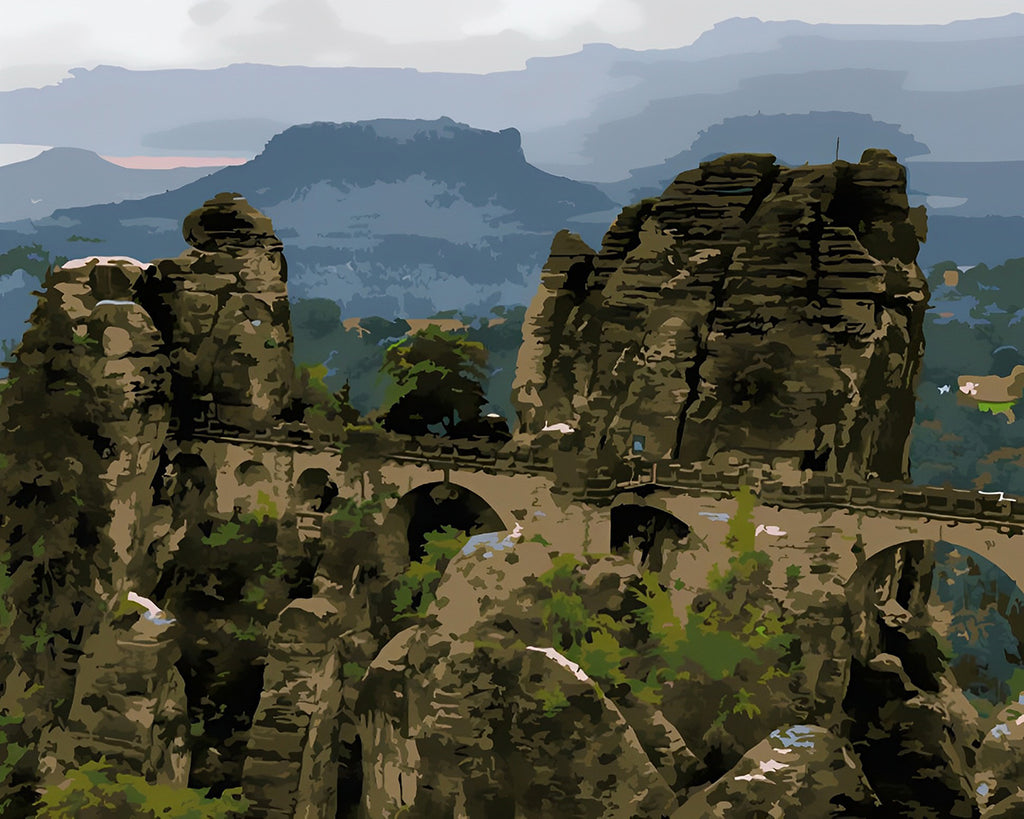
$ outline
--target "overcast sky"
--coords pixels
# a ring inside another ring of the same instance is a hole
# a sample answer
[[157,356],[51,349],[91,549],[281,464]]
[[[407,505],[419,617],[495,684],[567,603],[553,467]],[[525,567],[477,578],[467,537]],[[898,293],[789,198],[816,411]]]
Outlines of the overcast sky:
[[318,65],[408,66],[422,69],[483,72],[521,68],[527,57],[571,53],[587,42],[607,42],[629,48],[669,48],[687,45],[720,20],[733,17],[844,23],[945,23],[958,19],[1000,16],[1012,12],[1024,12],[1024,0],[799,0],[711,0],[699,4],[688,0],[24,0],[3,0],[0,33],[0,90],[54,83],[71,67],[111,64],[133,68],[214,67],[237,62]]

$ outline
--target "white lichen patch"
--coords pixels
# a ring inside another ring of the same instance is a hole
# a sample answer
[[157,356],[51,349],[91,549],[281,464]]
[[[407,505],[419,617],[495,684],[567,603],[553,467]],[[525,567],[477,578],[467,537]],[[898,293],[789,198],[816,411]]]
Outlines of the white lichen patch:
[[578,680],[583,681],[589,680],[588,675],[581,669],[579,665],[573,662],[564,656],[551,646],[547,648],[534,646],[527,646],[527,650],[539,652],[544,654],[561,666],[571,671]]

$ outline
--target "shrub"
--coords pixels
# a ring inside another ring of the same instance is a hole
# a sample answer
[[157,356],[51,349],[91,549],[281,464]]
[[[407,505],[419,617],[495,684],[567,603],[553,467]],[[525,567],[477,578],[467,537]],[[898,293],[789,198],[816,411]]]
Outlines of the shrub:
[[409,566],[396,580],[394,595],[395,615],[401,618],[421,618],[425,616],[430,605],[435,599],[434,595],[438,584],[448,563],[463,547],[468,539],[465,534],[456,529],[446,526],[440,531],[427,533],[422,560],[412,561]]
[[244,816],[250,803],[241,796],[241,788],[226,790],[220,797],[212,799],[193,789],[148,783],[143,777],[117,773],[102,759],[83,764],[79,769],[68,772],[66,781],[59,786],[48,788],[41,798],[37,816],[43,819],[108,819],[115,816],[136,819],[222,819]]

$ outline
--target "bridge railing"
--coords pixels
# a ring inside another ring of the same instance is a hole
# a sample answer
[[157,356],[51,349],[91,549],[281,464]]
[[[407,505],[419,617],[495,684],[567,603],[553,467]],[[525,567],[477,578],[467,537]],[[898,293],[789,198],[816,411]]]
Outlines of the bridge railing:
[[[1000,523],[1019,528],[1024,524],[1024,501],[993,493],[950,488],[848,481],[817,475],[801,484],[788,483],[765,473],[764,469],[734,466],[708,470],[672,461],[630,461],[631,475],[626,481],[618,481],[606,474],[587,475],[577,494],[582,498],[600,499],[634,487],[654,485],[686,491],[732,493],[746,483],[755,489],[762,502],[770,504],[834,507],[868,511],[883,510],[958,520]],[[372,444],[370,451],[388,459],[426,463],[435,468],[472,469],[510,473],[552,473],[553,465],[546,457],[531,447],[517,447],[498,442],[445,439],[432,436],[408,437],[368,429],[364,442]],[[293,424],[257,432],[229,429],[216,422],[195,428],[194,435],[199,438],[294,448],[314,448],[303,429],[292,429]]]
[[401,460],[425,461],[435,465],[447,464],[454,468],[480,468],[510,472],[543,472],[552,470],[551,463],[531,448],[515,448],[499,442],[461,440],[457,439],[448,440],[423,436],[418,438],[406,438],[402,440],[398,449],[390,456],[394,459]]
[[822,476],[815,476],[801,484],[790,484],[763,475],[759,470],[745,470],[739,467],[714,470],[705,470],[672,462],[633,463],[633,478],[618,485],[621,490],[644,484],[683,489],[697,489],[705,491],[736,491],[744,482],[753,487],[763,502],[802,505],[815,505],[857,509],[875,509],[901,511],[923,515],[1020,524],[1024,523],[1024,500],[1008,498],[997,492],[991,493],[941,487],[840,481]]

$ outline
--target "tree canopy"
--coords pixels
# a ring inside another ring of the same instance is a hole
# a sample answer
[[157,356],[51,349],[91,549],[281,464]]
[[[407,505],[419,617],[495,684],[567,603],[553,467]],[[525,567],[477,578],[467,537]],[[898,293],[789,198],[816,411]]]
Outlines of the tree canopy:
[[481,343],[469,340],[465,334],[445,331],[432,324],[387,347],[381,372],[390,376],[395,384],[389,391],[383,423],[388,430],[410,434],[424,434],[430,432],[432,426],[440,425],[444,434],[451,435],[458,425],[478,419],[486,399],[483,386],[487,376],[486,368],[488,352]]

